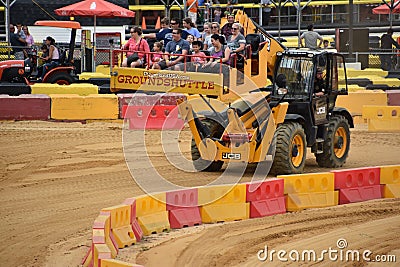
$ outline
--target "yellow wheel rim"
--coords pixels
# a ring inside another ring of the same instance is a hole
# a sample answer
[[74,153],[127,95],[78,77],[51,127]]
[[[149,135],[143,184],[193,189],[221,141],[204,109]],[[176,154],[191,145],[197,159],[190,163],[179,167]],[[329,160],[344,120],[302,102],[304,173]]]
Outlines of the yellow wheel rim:
[[344,155],[346,151],[348,142],[346,131],[343,127],[339,127],[336,132],[335,134],[334,147],[334,154],[335,154],[337,158],[342,158]]
[[[302,164],[304,153],[304,143],[302,137],[299,135],[297,135],[293,138],[292,145],[292,163],[294,167],[298,167]],[[296,153],[293,153],[296,149],[297,150]]]

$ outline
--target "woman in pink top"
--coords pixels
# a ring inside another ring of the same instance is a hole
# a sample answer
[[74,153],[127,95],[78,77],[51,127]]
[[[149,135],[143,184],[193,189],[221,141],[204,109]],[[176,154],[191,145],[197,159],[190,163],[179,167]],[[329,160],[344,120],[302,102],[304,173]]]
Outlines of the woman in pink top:
[[26,36],[26,39],[25,39],[27,43],[27,46],[30,47],[33,45],[34,45],[34,40],[32,35],[31,35],[27,26],[23,26],[23,28],[22,29]]
[[145,39],[141,38],[142,32],[141,27],[135,27],[130,30],[131,37],[128,41],[122,48],[124,50],[129,50],[126,54],[126,58],[122,61],[122,67],[144,67],[147,60],[148,54],[150,51],[149,45]]

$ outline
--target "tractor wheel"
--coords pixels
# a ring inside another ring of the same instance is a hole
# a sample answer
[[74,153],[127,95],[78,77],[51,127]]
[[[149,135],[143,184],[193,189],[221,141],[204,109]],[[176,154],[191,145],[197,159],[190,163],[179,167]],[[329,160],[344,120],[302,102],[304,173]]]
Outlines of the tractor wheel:
[[348,121],[346,120],[344,116],[338,115],[332,117],[329,122],[327,135],[326,139],[323,144],[323,153],[319,154],[315,154],[317,163],[321,167],[334,168],[341,167],[345,163],[348,156],[350,145],[350,133]]
[[[191,152],[194,168],[199,171],[215,172],[220,170],[222,168],[223,162],[224,161],[213,161],[203,160],[200,155],[200,152],[193,138],[192,137]],[[211,132],[211,136],[210,137],[220,138],[224,130],[221,125],[214,121],[213,120],[205,119],[206,120],[202,120],[202,123],[206,125],[205,126],[209,128]]]
[[51,83],[55,83],[61,85],[69,85],[73,83],[74,81],[73,77],[69,74],[65,72],[57,72],[48,77],[45,82]]
[[306,138],[303,127],[299,123],[295,122],[288,122],[280,125],[277,129],[274,136],[274,142],[276,142],[276,146],[275,155],[271,170],[271,173],[276,174],[295,174],[302,173],[305,165],[306,155],[307,149]]

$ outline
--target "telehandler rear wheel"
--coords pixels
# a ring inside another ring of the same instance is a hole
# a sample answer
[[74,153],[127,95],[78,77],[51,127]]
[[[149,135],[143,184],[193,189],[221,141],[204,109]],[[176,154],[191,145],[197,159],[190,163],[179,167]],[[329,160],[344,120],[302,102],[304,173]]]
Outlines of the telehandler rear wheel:
[[300,123],[294,122],[287,122],[280,125],[277,129],[275,133],[274,137],[276,144],[276,149],[273,164],[271,169],[271,173],[276,174],[295,174],[302,173],[305,165],[306,155],[307,150],[306,137],[303,128]]
[[319,154],[315,154],[317,163],[320,167],[335,168],[343,166],[347,159],[350,147],[350,133],[348,121],[346,120],[344,116],[336,115],[337,116],[332,116],[329,122],[327,135],[326,139],[323,144],[323,153]]
[[[201,171],[214,172],[218,171],[222,168],[223,164],[223,161],[210,161],[202,159],[199,151],[194,140],[192,138],[191,151],[193,163],[193,164],[196,170]],[[220,125],[215,121],[209,119],[205,119],[201,121],[205,126],[209,128],[211,132],[211,136],[210,137],[220,138],[224,130],[221,125]]]

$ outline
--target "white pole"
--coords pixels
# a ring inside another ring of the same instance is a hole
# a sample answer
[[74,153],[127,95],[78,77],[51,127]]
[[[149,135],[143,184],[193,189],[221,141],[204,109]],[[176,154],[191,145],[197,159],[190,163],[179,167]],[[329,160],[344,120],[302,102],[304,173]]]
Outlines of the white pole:
[[92,72],[96,72],[96,15],[94,15],[94,29],[93,38],[94,36],[93,41],[93,59],[92,68]]

